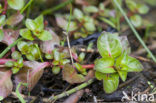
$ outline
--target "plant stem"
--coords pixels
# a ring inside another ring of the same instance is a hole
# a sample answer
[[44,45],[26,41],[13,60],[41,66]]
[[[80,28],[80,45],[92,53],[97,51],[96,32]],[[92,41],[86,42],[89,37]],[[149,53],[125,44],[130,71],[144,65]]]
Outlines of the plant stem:
[[8,5],[7,0],[4,0],[4,8],[2,14],[5,15],[7,10]]
[[117,1],[118,0],[113,0],[116,6],[117,6],[121,13],[124,17],[126,21],[130,27],[137,38],[142,45],[148,53],[155,63],[156,63],[156,59],[154,55],[152,53],[148,48],[144,42],[139,35],[139,34],[134,27],[130,21],[122,8]]
[[45,15],[46,15],[51,13],[57,10],[58,10],[63,7],[69,4],[73,1],[75,0],[67,0],[67,1],[56,6],[52,8],[50,8],[46,10],[45,10],[40,14]]
[[86,65],[82,65],[83,68],[89,69],[93,69],[95,65],[93,64],[88,64]]
[[28,7],[30,6],[33,1],[34,0],[30,0],[20,11],[20,14],[22,14],[27,8]]
[[69,90],[70,91],[67,91],[55,96],[51,96],[49,99],[49,101],[54,101],[61,98],[69,95],[75,92],[84,88],[92,83],[93,83],[94,79],[91,79],[86,82],[74,88]]
[[20,41],[24,38],[20,38],[18,39],[10,45],[0,54],[0,58],[1,58],[13,47]]
[[13,59],[0,59],[0,65],[4,65],[6,62],[11,61],[16,61]]

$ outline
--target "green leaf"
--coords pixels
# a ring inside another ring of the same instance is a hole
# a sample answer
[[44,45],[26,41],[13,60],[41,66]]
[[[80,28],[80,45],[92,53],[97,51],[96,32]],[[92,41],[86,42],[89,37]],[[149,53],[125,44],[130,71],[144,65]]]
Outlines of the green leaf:
[[110,20],[104,17],[100,17],[99,19],[106,23],[114,28],[116,28],[116,25]]
[[103,80],[104,91],[107,93],[111,93],[115,91],[116,90],[117,90],[119,83],[119,75],[117,74],[108,74],[110,75],[105,74]]
[[75,10],[74,8],[74,17],[79,20],[81,21],[83,19],[83,15],[82,11],[76,8]]
[[4,99],[1,95],[0,97],[0,101],[2,101]]
[[133,0],[125,0],[126,4],[131,11],[134,12],[135,12],[135,11],[137,7],[136,1],[135,3]]
[[69,59],[63,59],[60,61],[60,65],[64,65],[71,62],[70,61]]
[[7,0],[9,6],[14,9],[17,10],[19,10],[23,8],[24,4],[24,0]]
[[34,60],[36,60],[40,58],[39,52],[36,46],[35,45],[31,45],[30,48],[31,52],[30,50],[30,54],[34,57]]
[[23,58],[21,58],[17,60],[17,66],[18,68],[22,68],[23,66]]
[[15,74],[21,69],[17,67],[13,67],[12,70],[13,74]]
[[140,27],[141,26],[143,21],[142,20],[141,16],[136,14],[136,15],[131,16],[130,19],[132,23],[135,27]]
[[54,65],[59,65],[59,61],[54,60],[52,63]]
[[123,82],[124,81],[125,81],[127,77],[127,71],[118,71],[118,73],[119,75]]
[[36,30],[41,32],[44,28],[44,20],[43,15],[38,16],[35,20],[34,20],[36,24]]
[[21,58],[22,55],[17,51],[14,51],[11,55],[13,59],[17,59],[16,60]]
[[37,25],[35,21],[31,19],[26,19],[26,20],[25,24],[27,28],[33,31],[37,29]]
[[110,58],[100,58],[102,59],[98,59],[95,63],[95,65],[94,69],[99,72],[104,73],[115,73],[116,72],[114,68],[113,69],[114,63],[114,59]]
[[48,59],[53,59],[53,56],[50,54],[45,54],[45,58]]
[[130,54],[131,53],[131,49],[127,36],[121,36],[119,37],[122,47],[122,52],[127,52],[125,53]]
[[88,31],[92,32],[96,30],[96,28],[93,22],[86,22],[84,25],[84,26],[87,30]]
[[142,65],[137,59],[127,55],[128,54],[124,53],[118,58],[117,58],[116,62],[116,66],[118,70],[121,70],[129,72],[138,72],[142,71],[143,67]]
[[81,63],[83,61],[85,57],[85,53],[82,52],[82,54],[81,52],[78,58],[78,59]]
[[0,29],[0,41],[2,41],[4,36],[4,33],[2,29]]
[[98,12],[98,8],[94,6],[87,6],[83,8],[84,12],[89,13],[94,13]]
[[57,49],[54,49],[53,53],[54,57],[55,62],[56,61],[59,61],[60,59],[60,54]]
[[26,54],[30,52],[29,46],[27,42],[23,41],[19,41],[17,44],[18,49],[20,50],[22,54]]
[[32,35],[30,30],[26,28],[27,29],[21,29],[20,31],[20,35],[24,38],[28,40],[34,40],[34,39]]
[[33,55],[31,54],[26,54],[26,58],[31,61],[34,61],[35,59]]
[[105,77],[106,74],[96,71],[95,74],[96,79],[101,80]]
[[140,14],[144,14],[148,13],[149,9],[149,7],[147,5],[143,4],[138,4],[137,8],[138,6],[138,11]]
[[94,24],[94,19],[88,16],[86,16],[83,18],[85,22],[84,25],[84,27],[88,30],[86,31],[91,31],[92,32],[96,30],[95,23]]
[[7,61],[5,64],[5,66],[9,67],[13,67],[14,66],[14,62],[12,61]]
[[5,15],[1,15],[0,18],[0,26],[4,25],[6,17]]
[[82,67],[83,66],[78,63],[76,63],[74,64],[78,71],[83,74],[86,75],[87,74],[86,69]]
[[52,69],[52,71],[55,75],[59,73],[60,71],[60,67],[56,66],[55,65]]
[[45,41],[53,39],[52,38],[52,34],[48,31],[45,30],[42,32],[41,33],[38,37],[40,40]]
[[97,47],[99,51],[99,52],[101,55],[101,56],[105,58],[106,57],[113,57],[114,58],[120,56],[122,52],[122,46],[120,42],[119,38],[116,33],[112,33],[114,34],[107,32],[103,32],[99,37],[97,43]]

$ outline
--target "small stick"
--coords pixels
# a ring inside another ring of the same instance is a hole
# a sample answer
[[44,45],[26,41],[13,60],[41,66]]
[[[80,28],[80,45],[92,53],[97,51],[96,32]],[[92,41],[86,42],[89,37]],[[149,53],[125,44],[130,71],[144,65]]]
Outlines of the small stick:
[[65,32],[63,33],[66,35],[67,39],[68,47],[71,59],[72,63],[73,68],[74,66],[74,62],[71,49],[69,37],[67,33]]
[[74,88],[69,90],[70,91],[67,91],[55,96],[51,96],[49,99],[49,101],[56,101],[56,100],[66,96],[68,96],[73,93],[78,91],[84,88],[92,83],[93,83],[94,79],[90,79],[90,80]]

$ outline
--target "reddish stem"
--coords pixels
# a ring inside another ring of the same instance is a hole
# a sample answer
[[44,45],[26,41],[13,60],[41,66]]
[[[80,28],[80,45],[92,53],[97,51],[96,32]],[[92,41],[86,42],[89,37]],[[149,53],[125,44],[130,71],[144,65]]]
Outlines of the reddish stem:
[[8,6],[7,0],[4,0],[4,9],[2,13],[2,15],[5,15],[7,10],[7,6]]
[[13,59],[0,59],[0,64],[4,64],[9,61],[16,61]]
[[82,65],[83,68],[89,69],[93,69],[95,65],[93,64],[88,64],[86,65]]

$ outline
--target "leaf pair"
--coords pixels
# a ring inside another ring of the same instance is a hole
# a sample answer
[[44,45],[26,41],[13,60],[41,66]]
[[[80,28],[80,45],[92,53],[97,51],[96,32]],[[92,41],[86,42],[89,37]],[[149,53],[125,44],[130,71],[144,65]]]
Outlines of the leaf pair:
[[52,39],[52,35],[49,31],[45,30],[44,29],[44,24],[43,15],[38,16],[35,20],[30,19],[26,19],[26,20],[25,24],[27,28],[23,29],[20,30],[20,35],[24,38],[28,40],[32,40],[31,41],[35,39],[34,36],[35,36],[41,40],[44,41],[51,40]]
[[15,51],[11,54],[12,58],[13,59],[17,61],[8,61],[5,63],[6,67],[10,67],[13,69],[11,69],[14,75],[15,74],[23,67],[23,60],[22,55],[17,51]]
[[100,55],[101,53],[102,58],[95,61],[95,65],[94,69],[96,70],[95,75],[98,80],[103,80],[103,84],[105,92],[107,93],[111,93],[115,91],[118,87],[119,81],[119,77],[124,81],[125,81],[127,77],[127,73],[130,72],[139,72],[141,71],[143,67],[140,62],[136,59],[128,55],[130,52],[130,48],[129,48],[127,39],[124,37],[120,37],[115,33],[112,34],[112,33],[103,32],[99,38],[98,37],[97,45]]
[[[82,11],[76,8],[75,10],[74,8],[74,17],[80,21],[80,22],[84,21],[84,26],[87,30],[88,31],[92,32],[96,30],[96,29],[93,18],[89,17],[90,16],[85,16],[82,12]],[[96,9],[96,11],[97,11],[97,10]]]
[[20,50],[22,54],[26,55],[26,57],[27,59],[32,61],[35,60],[36,60],[40,58],[40,51],[39,50],[36,46],[36,45],[31,42],[19,41],[17,45],[18,49]]

